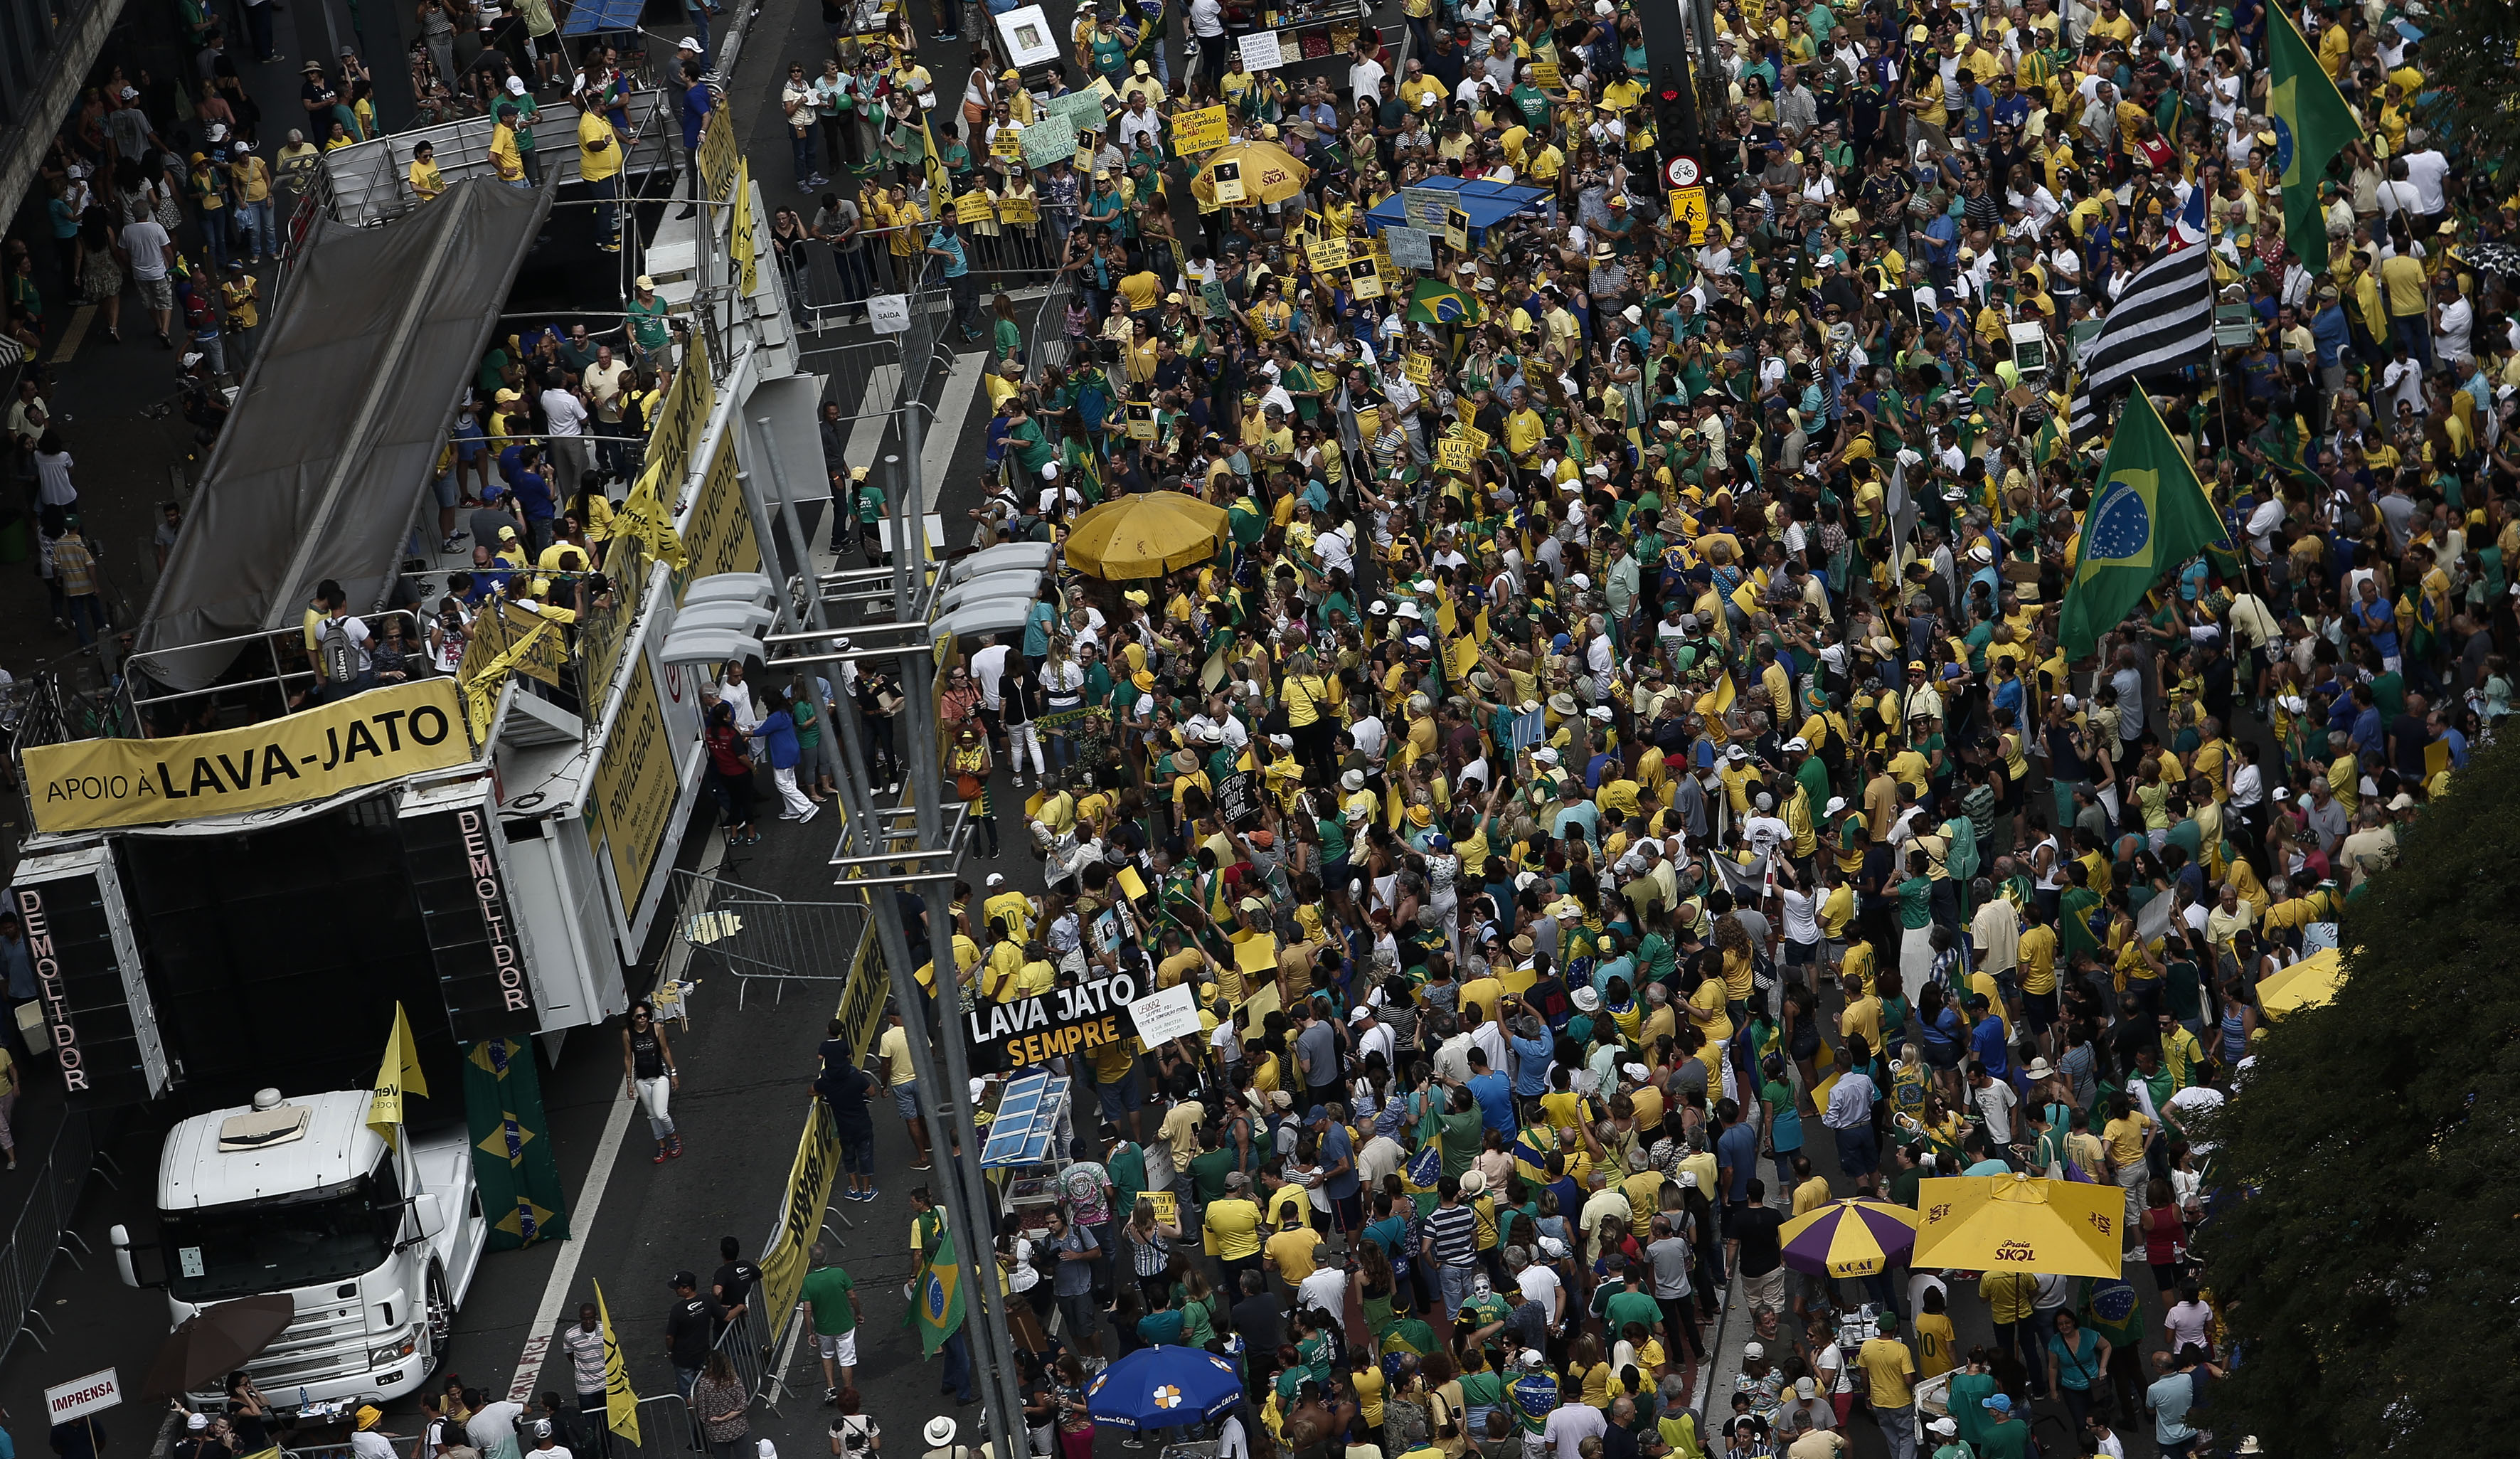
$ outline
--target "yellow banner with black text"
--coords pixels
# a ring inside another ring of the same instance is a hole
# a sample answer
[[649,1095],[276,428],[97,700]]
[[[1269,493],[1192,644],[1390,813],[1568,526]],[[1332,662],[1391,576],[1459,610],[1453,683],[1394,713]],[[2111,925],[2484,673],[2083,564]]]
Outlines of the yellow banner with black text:
[[410,775],[468,764],[475,759],[452,679],[436,677],[367,692],[278,719],[231,730],[155,740],[100,739],[27,748],[22,756],[36,828],[48,834],[162,823],[273,809],[316,800]]

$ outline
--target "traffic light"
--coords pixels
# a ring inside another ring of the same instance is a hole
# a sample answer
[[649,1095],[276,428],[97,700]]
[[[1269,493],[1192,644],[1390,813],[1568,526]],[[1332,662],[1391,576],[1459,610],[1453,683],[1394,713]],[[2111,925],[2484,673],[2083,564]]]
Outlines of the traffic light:
[[1666,158],[1676,153],[1697,151],[1698,136],[1694,98],[1689,92],[1684,65],[1681,74],[1676,75],[1674,67],[1666,65],[1660,68],[1652,92],[1653,116],[1657,146]]

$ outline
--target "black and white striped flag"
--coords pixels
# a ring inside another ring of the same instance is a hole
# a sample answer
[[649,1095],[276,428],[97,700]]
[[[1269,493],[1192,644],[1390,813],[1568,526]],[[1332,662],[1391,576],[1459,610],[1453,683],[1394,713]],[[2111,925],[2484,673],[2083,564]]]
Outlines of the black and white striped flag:
[[2079,443],[2099,426],[2099,402],[2120,386],[2212,359],[2214,332],[2214,298],[2208,249],[2192,248],[2164,254],[2134,275],[2105,317],[2100,330],[2081,351],[2079,381],[2070,407],[2069,432]]

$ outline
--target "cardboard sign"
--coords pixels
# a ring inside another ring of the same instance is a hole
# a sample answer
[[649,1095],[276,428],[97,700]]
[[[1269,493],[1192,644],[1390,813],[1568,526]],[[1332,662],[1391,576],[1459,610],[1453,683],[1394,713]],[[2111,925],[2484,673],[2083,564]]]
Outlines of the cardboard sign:
[[1212,280],[1201,284],[1199,294],[1202,316],[1211,319],[1225,317],[1231,312],[1230,299],[1223,284]]
[[867,300],[870,328],[873,332],[898,334],[906,332],[909,326],[909,307],[906,295],[893,294],[874,296]]
[[1458,196],[1455,190],[1418,187],[1402,189],[1404,214],[1410,227],[1428,233],[1442,231],[1447,215],[1454,206]]
[[990,143],[990,154],[995,157],[1012,160],[1019,159],[1021,155],[1021,128],[1011,124],[997,130]]
[[1239,825],[1259,813],[1257,777],[1250,771],[1239,771],[1225,777],[1217,784],[1215,801],[1220,819],[1230,825]]
[[1673,228],[1678,231],[1685,226],[1687,242],[1692,246],[1703,244],[1711,232],[1711,217],[1705,185],[1699,184],[1671,190],[1668,195]]
[[1483,454],[1491,447],[1493,436],[1465,421],[1457,424],[1453,433],[1468,443],[1473,452]]
[[1346,239],[1319,237],[1308,234],[1304,239],[1304,248],[1308,262],[1318,274],[1346,269],[1349,261],[1349,247]]
[[1155,440],[1157,433],[1152,404],[1132,402],[1125,406],[1127,434],[1132,440],[1150,441]]
[[1215,199],[1220,205],[1243,202],[1247,196],[1240,174],[1238,161],[1227,160],[1218,162],[1211,168],[1211,180]]
[[1434,268],[1431,234],[1427,229],[1413,227],[1390,227],[1383,235],[1390,262],[1394,267],[1421,270]]
[[1530,81],[1534,86],[1546,91],[1554,91],[1564,89],[1559,64],[1552,62],[1532,61],[1529,65]]
[[1453,438],[1445,438],[1438,441],[1436,447],[1436,461],[1439,471],[1463,476],[1469,475],[1474,455],[1467,442]]
[[1070,158],[1077,148],[1076,128],[1065,117],[1051,116],[1024,128],[1019,135],[1022,159],[1028,166],[1039,168]]
[[1129,1012],[1139,1037],[1150,1046],[1181,1037],[1195,1037],[1203,1030],[1193,987],[1186,982],[1143,997],[1129,1005]]
[[1201,155],[1222,146],[1228,138],[1228,109],[1222,105],[1189,111],[1177,117],[1175,124],[1175,144],[1177,152],[1184,157]]
[[44,1391],[49,1424],[56,1426],[79,1417],[118,1406],[123,1396],[118,1385],[117,1370],[110,1367]]
[[1458,252],[1466,253],[1470,249],[1469,232],[1469,221],[1465,211],[1457,207],[1448,210],[1445,228],[1446,240],[1449,246]]
[[1178,1227],[1178,1208],[1176,1194],[1169,1190],[1140,1192],[1141,1196],[1150,1204],[1157,1222]]
[[1433,375],[1433,363],[1430,356],[1413,351],[1404,357],[1404,370],[1407,378],[1413,385],[1423,388],[1431,386]]
[[1262,30],[1244,34],[1238,38],[1238,50],[1246,71],[1257,72],[1278,68],[1286,63],[1278,33],[1271,30]]
[[1348,272],[1351,293],[1359,298],[1378,298],[1385,293],[1379,272],[1374,260],[1369,256],[1353,261]]
[[1049,101],[1043,107],[1043,116],[1062,118],[1077,132],[1100,131],[1106,126],[1108,109],[1100,95],[1090,92],[1071,92]]
[[999,217],[1002,222],[1012,224],[1034,224],[1038,218],[1037,199],[1028,197],[1010,197],[1000,200],[998,206]]
[[959,223],[972,223],[992,220],[994,216],[993,200],[985,193],[975,191],[961,196],[955,200],[955,217]]

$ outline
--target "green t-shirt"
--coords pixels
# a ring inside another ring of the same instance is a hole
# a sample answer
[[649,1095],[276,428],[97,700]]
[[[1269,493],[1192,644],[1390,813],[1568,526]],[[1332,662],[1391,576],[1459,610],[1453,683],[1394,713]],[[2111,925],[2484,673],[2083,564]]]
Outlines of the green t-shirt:
[[1900,884],[1897,890],[1901,923],[1904,930],[1917,930],[1931,926],[1931,882],[1923,877],[1913,877]]
[[809,1271],[801,1284],[800,1297],[811,1305],[815,1333],[821,1336],[835,1337],[851,1334],[857,1324],[857,1314],[852,1298],[854,1283],[845,1270],[837,1266],[823,1266]]
[[1459,1112],[1446,1112],[1440,1117],[1443,1156],[1442,1172],[1457,1177],[1467,1171],[1483,1145],[1484,1133],[1481,1112],[1474,1102],[1469,1110]]
[[1224,1197],[1226,1176],[1237,1168],[1237,1152],[1232,1145],[1222,1145],[1215,1150],[1204,1151],[1191,1162],[1190,1171],[1195,1192],[1202,1205],[1212,1203]]
[[1605,1330],[1614,1337],[1621,1335],[1629,1322],[1642,1323],[1649,1335],[1657,1330],[1663,1319],[1661,1308],[1654,1298],[1647,1292],[1623,1290],[1611,1296],[1604,1304]]

